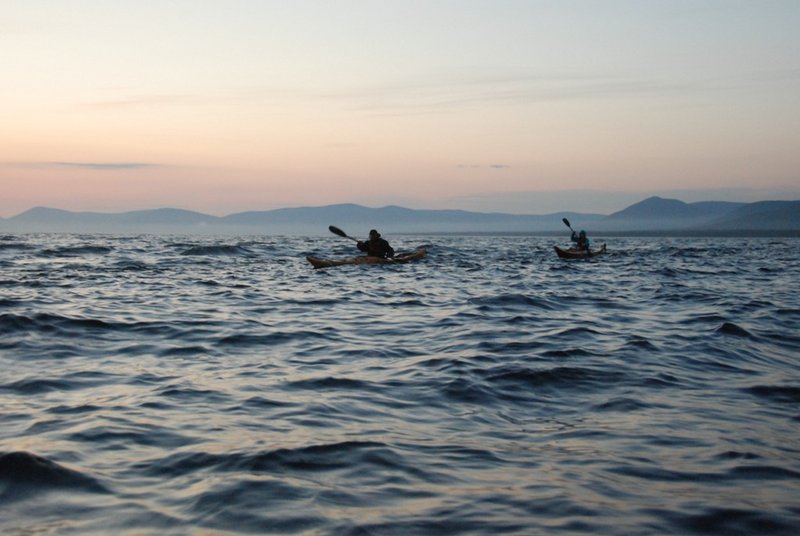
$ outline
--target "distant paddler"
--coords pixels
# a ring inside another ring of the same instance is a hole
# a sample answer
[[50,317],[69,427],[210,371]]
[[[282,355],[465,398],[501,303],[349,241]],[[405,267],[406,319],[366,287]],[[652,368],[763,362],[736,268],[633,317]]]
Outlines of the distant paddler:
[[393,248],[390,245],[387,240],[383,239],[378,231],[374,229],[369,231],[369,239],[365,241],[361,241],[357,242],[357,248],[361,251],[365,252],[370,257],[389,258],[393,257],[395,253]]
[[563,223],[572,230],[571,240],[577,244],[573,247],[565,250],[555,246],[555,251],[560,258],[570,259],[581,258],[589,258],[606,253],[606,245],[604,244],[598,249],[594,251],[590,249],[590,242],[584,230],[577,232],[572,228],[568,218],[562,218]]
[[357,242],[357,248],[361,251],[366,252],[368,257],[375,257],[385,259],[394,257],[394,250],[385,239],[383,239],[378,231],[374,229],[370,230],[368,240],[364,241],[360,241],[353,237],[348,235],[342,230],[336,226],[330,225],[328,230],[337,235]]
[[590,251],[590,241],[585,230],[581,230],[578,234],[571,226],[569,220],[566,218],[562,218],[562,220],[569,228],[572,232],[571,237],[571,241],[576,243],[573,249],[580,251]]

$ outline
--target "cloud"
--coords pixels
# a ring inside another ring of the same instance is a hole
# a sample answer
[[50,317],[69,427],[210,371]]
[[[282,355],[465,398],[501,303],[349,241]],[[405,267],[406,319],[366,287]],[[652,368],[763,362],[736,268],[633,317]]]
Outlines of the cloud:
[[489,103],[528,104],[584,100],[607,100],[632,98],[718,94],[758,85],[783,84],[797,81],[800,73],[797,68],[780,68],[770,71],[700,77],[687,75],[669,78],[659,76],[595,72],[556,73],[537,75],[496,75],[474,76],[461,74],[443,75],[423,80],[407,79],[381,85],[363,85],[315,95],[298,91],[295,95],[341,102],[352,110],[379,115],[412,115],[449,112],[462,108]]
[[206,100],[196,96],[175,94],[173,95],[165,94],[163,95],[143,95],[114,100],[98,101],[87,103],[90,107],[101,109],[133,108],[144,107],[176,106],[191,105]]
[[129,170],[142,169],[156,167],[161,167],[157,164],[128,162],[104,162],[100,163],[84,162],[51,162],[50,164],[57,167],[63,167],[78,168],[94,170]]
[[467,164],[459,164],[457,167],[460,169],[485,169],[485,168],[498,170],[503,169],[511,169],[512,166],[505,164],[492,164],[488,165],[472,164],[473,165]]
[[33,168],[73,168],[91,170],[104,170],[108,171],[123,170],[138,170],[165,167],[163,165],[154,163],[134,162],[77,162],[55,161],[47,162],[31,162],[13,163],[5,164],[12,167]]
[[698,90],[696,82],[665,81],[647,78],[619,76],[610,74],[573,73],[546,75],[492,75],[476,77],[460,75],[446,76],[425,80],[406,80],[380,86],[356,87],[338,92],[319,94],[318,98],[340,101],[349,105],[354,110],[383,115],[409,115],[436,112],[443,112],[484,103],[535,103],[587,99],[604,99],[656,94],[671,94]]

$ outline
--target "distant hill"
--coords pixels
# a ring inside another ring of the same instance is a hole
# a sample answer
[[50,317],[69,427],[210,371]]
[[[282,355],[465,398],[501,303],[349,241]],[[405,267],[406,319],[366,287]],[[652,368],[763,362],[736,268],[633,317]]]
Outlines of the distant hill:
[[535,230],[550,231],[563,230],[562,217],[576,216],[591,221],[599,221],[603,215],[578,215],[574,213],[563,213],[547,215],[517,215],[501,213],[484,213],[459,210],[428,210],[412,209],[396,206],[373,208],[350,204],[340,204],[320,207],[307,207],[280,209],[268,211],[239,213],[221,218],[224,223],[237,226],[257,226],[262,227],[304,224],[326,229],[329,224],[346,225],[361,229],[365,232],[373,227],[400,232],[497,232],[505,231],[520,232]]
[[778,231],[796,230],[800,229],[800,201],[763,201],[742,206],[711,222],[709,228],[717,230],[733,230],[744,229],[769,231],[773,230]]
[[219,217],[178,209],[158,209],[118,213],[72,212],[59,209],[36,207],[0,223],[0,229],[21,232],[68,232],[214,234],[268,234],[313,235],[328,234],[328,225],[346,226],[354,235],[365,235],[370,228],[379,228],[381,232],[400,233],[427,232],[550,232],[565,231],[562,217],[571,217],[588,225],[602,219],[604,215],[567,212],[547,215],[517,215],[501,213],[483,213],[458,210],[418,210],[395,206],[373,208],[352,204],[338,204],[329,206],[288,208],[264,211],[250,211]]
[[651,197],[608,216],[567,212],[540,215],[525,215],[473,212],[461,210],[418,210],[395,206],[375,208],[349,204],[243,212],[219,217],[181,209],[167,208],[116,213],[74,212],[51,208],[36,207],[11,218],[0,220],[0,230],[20,232],[75,232],[127,234],[225,234],[318,235],[327,234],[331,224],[341,227],[354,236],[363,236],[371,228],[377,228],[383,233],[506,233],[510,232],[547,233],[569,232],[561,221],[566,216],[575,229],[585,229],[593,236],[604,233],[658,232],[684,234],[762,234],[779,233],[800,234],[800,201],[765,201],[751,204],[710,201],[691,203],[657,197]]
[[44,207],[36,207],[0,223],[1,228],[11,230],[26,232],[75,232],[132,233],[169,231],[173,226],[177,229],[192,226],[201,227],[216,224],[219,218],[192,211],[168,208],[117,213],[76,212]]
[[180,209],[164,208],[160,209],[126,212],[119,215],[120,221],[134,223],[144,221],[155,221],[161,224],[179,224],[183,225],[212,224],[219,222],[220,218],[192,211]]
[[744,203],[722,202],[713,201],[705,202],[687,203],[674,199],[666,199],[654,196],[628,207],[621,211],[609,215],[602,223],[604,228],[619,230],[663,230],[690,229],[720,218],[745,205]]
[[186,210],[167,208],[116,213],[80,212],[74,212],[58,209],[42,207],[35,207],[8,220],[21,223],[42,224],[79,224],[92,223],[107,224],[146,223],[171,224],[191,224],[215,222],[220,218]]

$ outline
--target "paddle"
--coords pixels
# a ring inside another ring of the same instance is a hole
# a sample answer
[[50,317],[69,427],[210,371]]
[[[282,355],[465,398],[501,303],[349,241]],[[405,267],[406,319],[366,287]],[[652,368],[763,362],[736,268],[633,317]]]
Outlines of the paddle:
[[331,232],[339,236],[350,239],[354,241],[358,242],[358,239],[355,238],[347,235],[344,231],[337,227],[330,224],[329,228],[330,232]]
[[565,224],[572,232],[573,240],[576,235],[575,231],[574,230],[571,226],[569,220],[565,217],[561,219]]

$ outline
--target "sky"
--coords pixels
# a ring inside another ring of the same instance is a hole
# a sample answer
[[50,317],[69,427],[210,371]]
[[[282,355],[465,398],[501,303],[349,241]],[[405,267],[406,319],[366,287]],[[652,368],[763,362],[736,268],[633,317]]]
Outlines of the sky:
[[222,215],[241,211],[345,203],[541,214],[565,210],[609,214],[652,194],[692,201],[712,200],[800,199],[800,3],[796,0],[334,0],[172,0],[10,0],[0,6],[0,217],[10,217],[35,206],[106,212],[172,207]]

